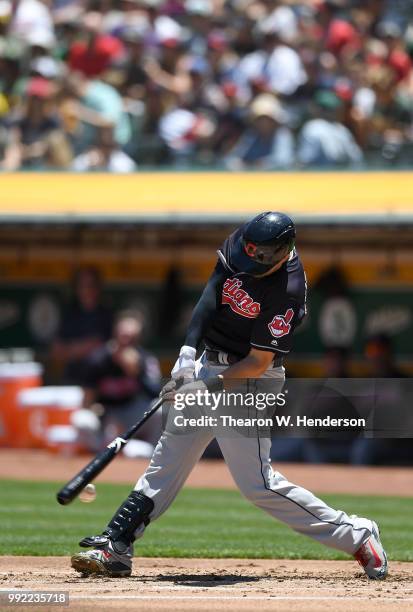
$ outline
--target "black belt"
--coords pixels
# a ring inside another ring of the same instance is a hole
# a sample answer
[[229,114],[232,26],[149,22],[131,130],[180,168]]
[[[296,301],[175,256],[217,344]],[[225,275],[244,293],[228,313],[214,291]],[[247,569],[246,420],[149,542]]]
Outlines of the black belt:
[[[212,364],[217,365],[231,365],[238,362],[243,358],[240,356],[215,349],[206,348],[205,353],[207,361]],[[283,365],[283,356],[278,357],[274,356],[273,362],[271,366],[272,368],[279,367]]]

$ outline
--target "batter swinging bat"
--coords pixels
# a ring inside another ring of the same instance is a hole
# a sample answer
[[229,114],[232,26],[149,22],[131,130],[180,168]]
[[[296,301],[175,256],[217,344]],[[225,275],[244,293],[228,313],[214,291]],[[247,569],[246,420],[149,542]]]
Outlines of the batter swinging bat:
[[97,477],[134,435],[149,418],[156,412],[163,402],[163,398],[159,398],[148,411],[146,411],[141,419],[127,430],[123,435],[115,438],[104,450],[100,452],[73,478],[65,484],[57,494],[57,501],[62,505],[66,505],[75,499],[85,486]]

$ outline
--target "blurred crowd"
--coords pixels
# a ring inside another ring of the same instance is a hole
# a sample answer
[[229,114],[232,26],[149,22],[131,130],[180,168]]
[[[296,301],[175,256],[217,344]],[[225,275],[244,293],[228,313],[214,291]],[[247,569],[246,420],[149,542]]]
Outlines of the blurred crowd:
[[413,2],[405,0],[0,0],[0,168],[4,170],[31,169],[130,172],[143,166],[220,167],[231,169],[276,169],[406,164],[413,159],[413,70]]

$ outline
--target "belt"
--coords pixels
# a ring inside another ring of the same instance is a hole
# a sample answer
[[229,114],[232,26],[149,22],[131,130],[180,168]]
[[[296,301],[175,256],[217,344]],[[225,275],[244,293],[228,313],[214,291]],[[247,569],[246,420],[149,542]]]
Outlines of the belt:
[[[240,361],[243,358],[234,354],[219,350],[206,348],[205,353],[207,361],[212,364],[217,365],[231,365]],[[273,368],[279,367],[283,365],[283,357],[276,357],[275,355],[272,364],[270,367]]]

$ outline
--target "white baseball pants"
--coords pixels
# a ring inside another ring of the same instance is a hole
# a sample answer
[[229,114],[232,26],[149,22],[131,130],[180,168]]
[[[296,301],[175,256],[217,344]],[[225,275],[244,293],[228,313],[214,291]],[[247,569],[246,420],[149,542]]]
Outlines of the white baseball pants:
[[[306,489],[292,483],[279,472],[273,470],[270,461],[271,440],[267,438],[239,437],[217,438],[222,454],[235,482],[243,495],[254,504],[275,518],[283,522],[298,532],[306,535],[330,547],[353,554],[370,535],[371,521],[365,518],[351,517],[342,511],[333,509]],[[145,472],[136,483],[135,490],[140,490],[154,501],[154,509],[150,516],[151,521],[155,520],[169,507],[184,484],[193,467],[200,458],[213,437],[210,431],[201,428],[195,432],[184,435],[178,435],[166,432],[162,435],[154,451],[150,464]],[[217,375],[228,366],[212,365],[206,362],[204,356],[197,362],[197,377],[202,378]],[[269,369],[262,377],[284,379],[284,367]],[[145,527],[141,526],[136,533],[137,538],[142,537]]]

